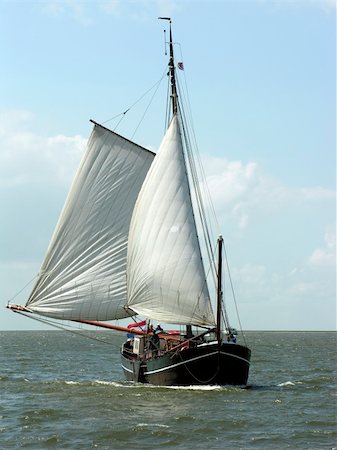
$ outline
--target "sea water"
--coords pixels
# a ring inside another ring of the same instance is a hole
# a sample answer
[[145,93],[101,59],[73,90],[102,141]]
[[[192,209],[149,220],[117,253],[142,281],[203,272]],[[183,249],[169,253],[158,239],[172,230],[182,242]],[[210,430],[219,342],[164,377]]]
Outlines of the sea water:
[[214,386],[190,387],[162,387],[125,382],[119,360],[119,347],[124,337],[105,331],[89,332],[89,339],[57,331],[8,331],[0,333],[0,448],[5,449],[123,449],[240,449],[332,449],[337,447],[336,414],[336,332],[246,332],[246,338],[252,354],[249,382],[247,388]]

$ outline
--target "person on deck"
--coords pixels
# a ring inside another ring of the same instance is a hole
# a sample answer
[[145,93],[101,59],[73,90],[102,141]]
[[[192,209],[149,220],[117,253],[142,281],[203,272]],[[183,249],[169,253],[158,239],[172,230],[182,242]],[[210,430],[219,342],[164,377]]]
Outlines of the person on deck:
[[229,342],[234,343],[236,343],[236,336],[234,334],[230,334],[229,337]]
[[152,350],[154,356],[155,355],[157,354],[160,347],[160,338],[158,334],[156,333],[156,329],[155,331],[154,329],[153,334],[150,338],[150,350]]

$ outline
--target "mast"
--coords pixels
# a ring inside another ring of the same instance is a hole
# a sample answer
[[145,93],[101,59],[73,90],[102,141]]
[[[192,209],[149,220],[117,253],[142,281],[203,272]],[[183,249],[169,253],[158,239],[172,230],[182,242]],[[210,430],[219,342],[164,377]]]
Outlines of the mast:
[[[169,46],[170,50],[169,67],[169,71],[171,90],[172,115],[175,116],[178,110],[178,98],[177,93],[175,73],[174,58],[173,44],[172,33],[172,23],[171,18],[161,17],[158,19],[168,20],[170,25],[170,37]],[[193,336],[192,329],[192,325],[186,325],[186,336],[189,340]]]
[[222,306],[222,255],[223,237],[220,235],[218,238],[218,263],[217,286],[217,306],[216,329],[216,334],[218,343],[221,344],[221,328]]
[[170,17],[159,17],[159,19],[164,20],[168,20],[170,25],[170,37],[169,46],[170,50],[169,67],[169,72],[171,88],[171,96],[172,112],[173,116],[177,114],[178,108],[178,100],[176,84],[175,72],[174,59],[173,43],[172,34],[172,28],[171,24],[172,22]]

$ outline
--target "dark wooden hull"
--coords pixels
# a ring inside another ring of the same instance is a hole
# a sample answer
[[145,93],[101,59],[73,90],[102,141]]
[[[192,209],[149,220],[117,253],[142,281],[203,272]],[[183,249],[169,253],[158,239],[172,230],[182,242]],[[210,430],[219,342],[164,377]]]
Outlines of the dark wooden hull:
[[165,353],[161,355],[142,360],[137,357],[130,357],[130,355],[122,352],[121,356],[124,373],[127,380],[158,385],[239,385],[243,386],[247,384],[250,361],[250,350],[244,346],[232,343],[222,343],[220,347],[217,343],[209,343],[172,353]]

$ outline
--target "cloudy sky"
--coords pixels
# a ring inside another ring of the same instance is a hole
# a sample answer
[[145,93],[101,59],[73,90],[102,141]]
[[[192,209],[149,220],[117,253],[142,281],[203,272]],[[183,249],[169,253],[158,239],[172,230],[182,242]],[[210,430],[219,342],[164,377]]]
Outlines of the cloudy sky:
[[[159,15],[170,15],[173,19],[176,54],[184,63],[197,140],[222,233],[225,238],[242,324],[245,329],[279,330],[331,330],[336,328],[335,269],[336,190],[335,175],[335,2],[327,0],[307,1],[220,0],[194,1],[77,1],[40,1],[0,2],[1,39],[0,184],[1,214],[0,277],[3,309],[0,314],[0,330],[36,328],[35,323],[5,309],[7,301],[24,304],[40,265],[72,179],[91,131],[90,117],[102,123],[123,112],[161,79],[165,69],[163,23],[156,20]],[[164,128],[166,79],[134,137],[135,141],[152,149],[158,149]],[[129,136],[136,129],[132,113],[116,131]],[[134,109],[144,110],[147,103],[140,101]],[[105,125],[113,128],[117,122],[112,120]]]

